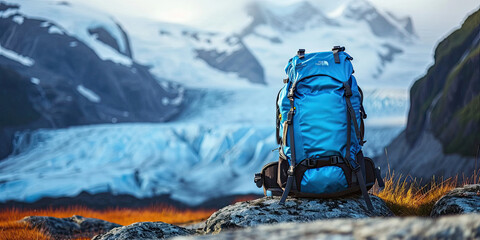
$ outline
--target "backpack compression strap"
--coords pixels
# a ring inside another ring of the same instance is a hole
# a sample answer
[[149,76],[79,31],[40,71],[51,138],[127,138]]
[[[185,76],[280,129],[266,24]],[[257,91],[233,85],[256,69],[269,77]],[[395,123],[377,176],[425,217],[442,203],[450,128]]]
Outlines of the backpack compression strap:
[[353,95],[350,86],[348,82],[344,82],[345,96],[346,103],[347,107],[347,135],[346,154],[347,164],[351,167],[353,171],[356,175],[361,191],[369,211],[373,211],[373,206],[370,198],[367,191],[364,177],[362,172],[366,171],[361,167],[365,168],[364,164],[359,164],[355,159],[351,159],[350,153],[351,139],[351,124],[353,121],[357,139],[361,144],[362,142],[359,132],[358,125],[355,117],[355,113],[350,101],[350,97]]
[[[281,198],[280,203],[280,204],[284,204],[293,184],[294,180],[294,176],[296,163],[296,154],[295,149],[294,136],[293,117],[295,113],[294,100],[294,88],[291,88],[289,92],[288,97],[290,101],[291,108],[288,114],[286,123],[290,129],[290,141],[291,159],[291,163],[288,171],[287,172],[288,176],[286,186]],[[283,142],[286,142],[285,138]],[[284,130],[285,132],[285,127]]]
[[279,106],[278,104],[279,96],[283,88],[281,89],[280,89],[277,95],[276,100],[276,133],[276,138],[277,144],[281,144],[281,138],[279,134],[280,127],[281,117]]

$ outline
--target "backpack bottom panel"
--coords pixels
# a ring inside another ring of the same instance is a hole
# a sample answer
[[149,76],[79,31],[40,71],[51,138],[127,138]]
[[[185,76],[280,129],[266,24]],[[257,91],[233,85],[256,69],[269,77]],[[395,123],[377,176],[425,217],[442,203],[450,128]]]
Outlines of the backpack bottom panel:
[[325,166],[325,167],[309,169],[304,172],[303,178],[301,182],[301,187],[300,191],[307,193],[314,193],[318,194],[340,192],[346,190],[348,187],[348,183],[344,172],[341,167],[333,166]]

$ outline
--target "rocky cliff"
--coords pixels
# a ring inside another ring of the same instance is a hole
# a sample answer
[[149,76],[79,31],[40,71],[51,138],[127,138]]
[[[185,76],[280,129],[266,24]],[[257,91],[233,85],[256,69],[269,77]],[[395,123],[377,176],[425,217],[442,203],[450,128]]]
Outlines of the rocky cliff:
[[387,148],[387,154],[376,158],[377,163],[385,168],[388,163],[393,170],[416,177],[428,178],[434,175],[447,177],[464,174],[470,177],[475,167],[475,159],[480,145],[480,9],[466,19],[461,28],[455,31],[439,43],[435,51],[435,63],[430,67],[425,76],[415,82],[410,91],[410,108],[406,130],[397,137]]
[[444,153],[458,153],[465,156],[475,156],[480,140],[480,16],[480,9],[465,20],[463,26],[451,34],[439,43],[435,51],[435,63],[428,71],[426,75],[415,82],[410,91],[411,100],[406,135],[408,142],[413,146],[423,130],[430,130],[442,143]]

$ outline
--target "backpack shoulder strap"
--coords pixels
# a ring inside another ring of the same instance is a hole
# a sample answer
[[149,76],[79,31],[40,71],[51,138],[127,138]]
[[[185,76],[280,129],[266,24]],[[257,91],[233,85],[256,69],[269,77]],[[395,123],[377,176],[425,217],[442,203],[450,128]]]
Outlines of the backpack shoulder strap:
[[[357,122],[355,117],[355,113],[351,104],[350,99],[352,95],[351,87],[348,82],[344,82],[345,97],[347,108],[347,136],[346,151],[345,156],[347,160],[347,164],[349,165],[356,176],[364,199],[366,203],[367,207],[369,211],[373,211],[373,206],[367,190],[364,176],[362,172],[365,172],[365,165],[361,163],[363,163],[363,159],[360,159],[360,164],[355,158],[351,158],[350,148],[351,144],[351,123],[354,122],[355,132],[357,137],[360,143],[363,144],[363,142],[360,138],[360,135]],[[363,158],[363,153],[360,157]]]

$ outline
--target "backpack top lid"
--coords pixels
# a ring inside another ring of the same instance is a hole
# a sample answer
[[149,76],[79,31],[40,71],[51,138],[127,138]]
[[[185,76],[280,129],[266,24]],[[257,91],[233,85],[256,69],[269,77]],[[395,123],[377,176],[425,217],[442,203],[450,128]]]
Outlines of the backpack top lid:
[[348,81],[353,71],[353,67],[351,63],[352,57],[343,51],[337,52],[341,63],[335,63],[334,55],[332,51],[327,52],[321,52],[304,54],[299,57],[298,55],[290,59],[285,68],[285,71],[291,82],[295,82],[304,78],[317,75],[326,75],[342,82]]

